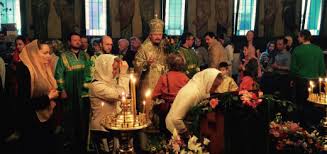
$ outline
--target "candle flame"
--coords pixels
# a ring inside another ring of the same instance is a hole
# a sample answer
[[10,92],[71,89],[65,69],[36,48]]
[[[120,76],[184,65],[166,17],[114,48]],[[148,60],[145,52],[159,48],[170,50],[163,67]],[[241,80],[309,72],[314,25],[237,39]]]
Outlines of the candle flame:
[[323,81],[322,80],[322,78],[319,78],[319,82]]
[[101,102],[101,107],[105,106],[104,105],[104,102]]
[[143,105],[147,104],[146,103],[146,101],[143,101]]
[[136,79],[133,74],[130,74],[130,79],[134,84],[136,81]]
[[148,89],[145,94],[146,97],[149,97],[151,95],[151,91],[152,90]]

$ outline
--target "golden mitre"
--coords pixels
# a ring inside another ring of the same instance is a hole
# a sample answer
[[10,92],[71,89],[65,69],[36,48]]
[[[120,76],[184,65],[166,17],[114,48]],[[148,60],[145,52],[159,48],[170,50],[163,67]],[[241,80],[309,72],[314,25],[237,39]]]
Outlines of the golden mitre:
[[163,33],[164,23],[162,20],[158,19],[158,17],[156,13],[154,20],[153,18],[149,23],[150,29],[150,33]]

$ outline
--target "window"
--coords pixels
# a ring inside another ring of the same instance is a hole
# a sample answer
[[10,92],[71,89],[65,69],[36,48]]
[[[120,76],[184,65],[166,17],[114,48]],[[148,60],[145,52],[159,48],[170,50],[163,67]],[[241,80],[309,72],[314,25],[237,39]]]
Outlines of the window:
[[106,35],[107,29],[106,24],[107,26],[107,8],[106,1],[108,0],[85,0],[85,17],[86,35],[91,36],[97,36]]
[[238,35],[246,35],[247,31],[252,30],[254,30],[255,25],[256,11],[256,0],[235,0],[234,7],[234,16],[235,34]]
[[20,36],[21,32],[21,22],[20,5],[20,0],[3,0],[1,1],[0,2],[0,11],[1,9],[0,22],[1,23],[0,25],[1,27],[1,24],[15,24],[16,26],[17,31]]
[[322,0],[305,0],[307,1],[302,1],[302,11],[301,26],[302,28],[310,30],[311,34],[314,35],[319,35],[321,23],[322,7]]
[[165,33],[168,35],[182,35],[183,31],[184,33],[184,28],[185,10],[185,0],[166,0],[166,7],[165,12],[166,10],[165,21]]

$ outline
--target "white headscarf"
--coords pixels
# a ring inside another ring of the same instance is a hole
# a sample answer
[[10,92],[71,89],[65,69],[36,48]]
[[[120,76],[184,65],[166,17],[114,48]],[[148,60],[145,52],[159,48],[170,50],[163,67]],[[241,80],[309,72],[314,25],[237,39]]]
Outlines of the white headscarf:
[[95,62],[95,66],[94,79],[99,81],[103,81],[107,83],[110,83],[115,82],[112,72],[113,72],[113,66],[112,68],[115,58],[117,58],[117,57],[110,54],[103,54],[99,56]]
[[210,90],[217,76],[220,72],[220,71],[214,68],[209,68],[195,74],[191,80],[179,91],[166,118],[166,125],[169,130],[169,131],[173,133],[174,129],[176,128],[178,132],[183,133],[186,129],[186,127],[183,121],[184,118],[189,110],[198,103],[202,100],[208,98],[210,95]]

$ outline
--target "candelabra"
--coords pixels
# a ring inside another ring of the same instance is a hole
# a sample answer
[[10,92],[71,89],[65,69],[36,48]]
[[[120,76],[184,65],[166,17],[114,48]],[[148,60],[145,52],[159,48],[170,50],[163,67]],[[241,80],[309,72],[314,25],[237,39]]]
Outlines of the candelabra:
[[[141,130],[149,126],[151,122],[150,121],[145,110],[145,107],[146,101],[144,101],[143,106],[143,112],[141,112],[137,114],[136,105],[136,93],[135,86],[136,80],[133,75],[131,75],[130,90],[130,96],[126,96],[125,93],[122,93],[121,98],[121,103],[120,108],[121,106],[121,110],[118,114],[112,115],[114,114],[108,114],[103,120],[102,118],[101,124],[108,130],[116,136],[119,140],[119,146],[117,150],[117,153],[130,154],[134,154],[133,141],[133,134],[137,131]],[[151,101],[151,98],[146,100]]]
[[[327,143],[327,115],[326,117],[327,109],[327,78],[324,79],[320,78],[319,79],[318,87],[319,89],[318,93],[315,93],[314,91],[315,85],[313,81],[309,81],[309,85],[308,92],[309,92],[308,99],[306,99],[310,102],[314,103],[316,106],[324,108],[325,112],[325,115],[323,119],[322,120],[322,124],[325,130],[325,135],[324,139]],[[324,151],[327,151],[327,145],[324,145]],[[324,88],[324,91],[322,91],[322,88]]]

